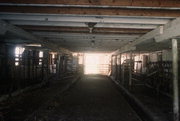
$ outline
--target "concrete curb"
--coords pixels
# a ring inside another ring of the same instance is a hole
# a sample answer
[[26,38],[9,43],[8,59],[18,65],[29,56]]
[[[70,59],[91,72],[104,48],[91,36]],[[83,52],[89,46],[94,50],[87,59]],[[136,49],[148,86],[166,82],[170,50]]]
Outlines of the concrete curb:
[[142,119],[142,120],[147,121],[168,121],[167,119],[163,119],[159,117],[151,111],[138,99],[134,96],[126,89],[120,84],[111,77],[109,78],[115,83],[118,88],[119,89],[120,89],[122,93],[128,101],[133,108]]
[[35,89],[39,88],[46,84],[48,82],[43,82],[39,84],[38,84],[28,87],[27,87],[23,89],[21,89],[11,93],[11,95],[5,94],[7,95],[2,95],[0,98],[0,102],[4,101],[11,97],[14,97],[24,92]]
[[[23,93],[24,92],[36,89],[40,88],[48,83],[48,81],[43,81],[42,83],[27,87],[23,89],[21,89],[11,93],[11,95],[7,94],[6,95],[2,95],[0,98],[0,102],[4,101],[11,97],[14,97],[18,95]],[[63,77],[63,79],[70,78],[74,76],[70,76],[68,77]]]

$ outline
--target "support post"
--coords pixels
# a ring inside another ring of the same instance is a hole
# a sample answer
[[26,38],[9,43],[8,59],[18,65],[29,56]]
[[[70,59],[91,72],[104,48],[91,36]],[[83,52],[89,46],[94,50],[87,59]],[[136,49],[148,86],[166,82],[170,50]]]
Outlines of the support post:
[[178,86],[178,48],[177,39],[172,39],[172,47],[173,63],[173,113],[174,121],[179,121],[179,101]]
[[130,51],[130,56],[129,69],[129,86],[131,89],[132,85],[132,51]]

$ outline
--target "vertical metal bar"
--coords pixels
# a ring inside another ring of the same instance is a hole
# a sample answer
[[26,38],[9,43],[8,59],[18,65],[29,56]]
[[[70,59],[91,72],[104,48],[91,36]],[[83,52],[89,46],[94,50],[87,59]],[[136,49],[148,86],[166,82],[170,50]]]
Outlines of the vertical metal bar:
[[57,78],[61,77],[60,76],[60,65],[61,61],[60,63],[61,59],[60,53],[57,53],[57,70],[56,75],[57,73]]
[[114,55],[112,55],[112,76],[114,79]]
[[30,73],[31,69],[30,67],[31,65],[31,61],[30,54],[31,56],[30,51],[31,50],[28,50],[27,61],[27,79],[28,77],[27,85],[25,86],[29,86],[30,79],[31,73],[30,75],[31,71]]
[[63,72],[63,58],[64,58],[62,54],[60,61],[60,75],[62,78],[63,74],[62,75]]
[[[41,79],[43,79],[40,81],[44,81],[44,57],[45,56],[41,57],[42,61],[41,70],[41,75],[42,73],[41,77],[42,75]],[[44,54],[44,51],[43,52]]]
[[[122,83],[124,86],[125,82],[125,67],[123,63],[122,74]],[[126,57],[125,61],[127,59],[127,55],[125,56],[124,54],[124,59]]]
[[33,51],[32,64],[32,76],[33,80],[37,80],[35,78],[35,68],[34,70],[36,59],[36,50]]
[[37,81],[38,77],[38,69],[37,71],[38,66],[39,62],[38,64],[39,60],[37,59],[36,58],[35,69],[35,77]]
[[119,55],[117,55],[116,64],[117,62],[117,79],[119,82]]
[[114,64],[115,68],[115,75],[114,76],[116,81],[117,79],[117,55],[113,56],[115,57],[114,60],[115,58],[114,62],[115,60],[115,66]]
[[111,67],[111,71],[110,75],[113,76],[113,56],[111,54],[111,65],[110,69]]
[[25,54],[22,55],[23,61],[23,81],[24,79],[23,84],[23,89],[25,87],[26,79],[26,67],[25,69],[26,62],[25,58],[26,58],[26,51],[24,51]]
[[63,54],[63,59],[62,72],[62,76],[64,76],[65,64],[65,56]]
[[121,76],[122,78],[121,73],[121,54],[120,54],[119,67],[119,81],[122,82],[122,79]]
[[50,58],[50,54],[48,50],[47,52],[47,63],[48,75],[49,78],[50,74],[50,64],[51,66]]
[[59,54],[57,54],[56,67],[56,76],[58,79],[59,71]]
[[85,62],[86,59],[85,54],[82,54],[83,58],[82,56],[83,60],[82,65],[82,72],[81,72],[83,76],[85,73],[85,65],[86,67]]
[[67,60],[68,58],[69,57],[65,56],[65,66],[64,64],[65,70],[65,75],[67,72]]
[[178,50],[177,39],[172,39],[172,47],[173,63],[173,113],[174,121],[179,121],[179,101],[178,86]]
[[130,51],[130,56],[129,69],[129,85],[131,88],[132,84],[132,51]]

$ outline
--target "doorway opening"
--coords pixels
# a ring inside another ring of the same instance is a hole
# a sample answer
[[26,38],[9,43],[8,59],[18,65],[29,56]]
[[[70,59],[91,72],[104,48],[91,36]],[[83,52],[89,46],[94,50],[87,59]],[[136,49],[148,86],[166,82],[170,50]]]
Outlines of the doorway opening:
[[85,53],[84,56],[84,74],[98,74],[107,75],[109,71],[110,58],[110,54],[106,53]]

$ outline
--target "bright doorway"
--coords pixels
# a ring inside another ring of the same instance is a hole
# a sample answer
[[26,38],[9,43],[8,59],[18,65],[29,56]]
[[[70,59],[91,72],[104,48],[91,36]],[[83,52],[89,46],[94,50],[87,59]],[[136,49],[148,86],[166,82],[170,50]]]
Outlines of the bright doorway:
[[110,54],[106,53],[97,53],[99,54],[91,53],[85,53],[84,58],[84,73],[87,74],[100,74],[107,75],[109,71]]

